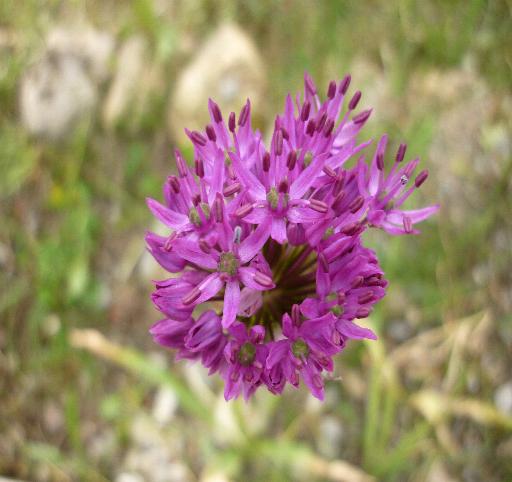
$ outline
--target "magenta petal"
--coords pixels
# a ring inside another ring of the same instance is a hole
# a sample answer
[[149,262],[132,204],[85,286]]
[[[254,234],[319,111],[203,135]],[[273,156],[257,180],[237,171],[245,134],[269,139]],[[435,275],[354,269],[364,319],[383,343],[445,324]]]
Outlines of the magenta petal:
[[201,294],[198,299],[194,302],[195,306],[210,299],[218,293],[221,289],[224,283],[221,281],[218,273],[212,273],[203,280],[198,286],[201,292]]
[[376,341],[377,337],[373,331],[367,328],[363,328],[351,321],[340,319],[336,321],[336,328],[340,334],[348,338],[355,339],[372,339]]
[[241,160],[237,154],[231,151],[229,153],[233,166],[238,176],[242,181],[248,188],[250,192],[252,192],[256,195],[258,199],[265,199],[266,193],[264,188],[260,181],[244,166]]
[[253,211],[249,214],[247,215],[242,219],[246,222],[254,224],[259,224],[265,222],[265,221],[269,216],[268,209],[265,207],[254,208]]
[[325,297],[329,293],[331,286],[331,278],[329,274],[324,272],[321,269],[317,269],[316,276],[316,291],[320,297]]
[[232,325],[236,318],[236,315],[239,309],[240,301],[240,291],[239,282],[236,280],[226,282],[226,287],[225,291],[223,312],[222,323],[223,328],[227,328]]
[[281,361],[288,353],[290,346],[290,342],[287,340],[280,340],[271,344],[268,357],[266,361],[266,365],[267,369],[272,369],[276,364],[281,362]]
[[296,199],[301,198],[304,194],[313,184],[324,166],[329,154],[316,155],[311,163],[299,176],[291,185],[289,194],[292,199]]
[[323,381],[319,372],[312,367],[309,362],[301,371],[302,376],[305,383],[307,385],[311,392],[317,399],[322,400],[324,399],[324,386]]
[[426,219],[434,214],[439,210],[440,206],[438,205],[434,205],[420,209],[399,211],[401,210],[394,210],[389,212],[386,218],[386,220],[394,224],[402,225],[403,215],[408,216],[411,220],[413,224],[420,222]]
[[189,223],[188,217],[183,214],[175,212],[156,201],[150,198],[147,198],[146,201],[149,208],[155,217],[168,226],[174,229],[178,229]]
[[249,317],[256,313],[261,307],[263,303],[262,292],[252,289],[248,287],[244,287],[241,291],[240,302],[239,309],[237,315],[244,317]]
[[238,273],[240,279],[244,285],[254,290],[260,291],[264,291],[275,288],[275,283],[270,286],[264,286],[256,281],[255,281],[254,277],[257,272],[258,271],[254,268],[247,267],[239,268]]
[[287,216],[288,220],[294,223],[311,223],[316,222],[326,215],[310,209],[309,207],[292,207],[287,211]]
[[272,221],[271,236],[274,240],[281,244],[283,244],[286,240],[287,233],[286,232],[286,224],[284,218],[274,218]]
[[210,269],[216,269],[218,264],[211,254],[207,254],[200,249],[197,243],[183,239],[175,240],[172,248],[174,252],[186,260],[205,268]]
[[320,316],[319,307],[320,302],[317,299],[307,298],[301,303],[300,307],[301,313],[307,318],[311,319],[316,318]]
[[262,248],[269,236],[270,232],[270,220],[267,220],[257,227],[254,232],[241,242],[239,249],[239,256],[242,263],[246,263],[252,259]]

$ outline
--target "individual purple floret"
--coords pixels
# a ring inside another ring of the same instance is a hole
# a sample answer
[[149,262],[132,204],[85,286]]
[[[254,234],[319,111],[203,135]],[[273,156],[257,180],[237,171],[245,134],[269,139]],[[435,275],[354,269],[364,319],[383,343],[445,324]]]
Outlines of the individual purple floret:
[[150,329],[156,343],[177,350],[177,358],[201,361],[211,374],[218,372],[225,380],[225,398],[229,400],[242,394],[247,399],[262,385],[275,394],[281,394],[287,384],[296,387],[303,381],[316,398],[324,398],[324,373],[333,370],[333,356],[344,348],[349,339],[377,338],[373,331],[355,322],[369,316],[375,303],[384,296],[387,283],[374,252],[363,246],[362,233],[370,227],[378,227],[392,234],[419,233],[413,226],[435,213],[439,206],[413,210],[403,210],[404,201],[427,180],[427,170],[414,174],[419,160],[404,162],[406,145],[400,145],[392,167],[385,167],[387,136],[382,136],[369,163],[365,163],[365,153],[372,141],[358,142],[357,136],[370,116],[371,110],[356,111],[362,97],[359,91],[347,97],[351,78],[347,76],[338,84],[330,82],[323,103],[311,78],[306,73],[304,95],[286,98],[284,113],[276,117],[269,147],[265,146],[261,133],[252,129],[250,102],[245,103],[238,117],[233,112],[225,120],[217,104],[209,100],[211,123],[202,131],[186,131],[194,147],[194,160],[189,165],[178,150],[175,154],[177,173],[169,177],[164,186],[164,203],[148,198],[148,205],[154,216],[170,229],[167,238],[149,232],[146,236],[148,249],[160,265],[174,276],[157,283],[151,299],[165,317]]

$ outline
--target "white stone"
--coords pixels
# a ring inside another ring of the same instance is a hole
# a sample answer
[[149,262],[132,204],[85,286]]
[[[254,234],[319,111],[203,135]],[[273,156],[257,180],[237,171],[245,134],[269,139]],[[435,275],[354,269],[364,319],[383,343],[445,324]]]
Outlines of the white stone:
[[227,23],[222,25],[210,36],[178,78],[171,96],[168,118],[170,130],[175,139],[182,141],[187,140],[182,130],[186,127],[190,129],[202,129],[210,121],[208,111],[208,98],[214,99],[221,108],[226,121],[230,111],[238,113],[248,97],[254,110],[258,109],[262,102],[265,80],[263,60],[255,44],[243,30],[233,24]]
[[49,51],[45,53],[41,60],[31,67],[24,75],[21,82],[20,97],[20,110],[23,124],[31,134],[56,140],[62,138],[72,130],[80,119],[84,118],[92,111],[97,99],[97,93],[95,85],[86,72],[82,60],[72,55]]

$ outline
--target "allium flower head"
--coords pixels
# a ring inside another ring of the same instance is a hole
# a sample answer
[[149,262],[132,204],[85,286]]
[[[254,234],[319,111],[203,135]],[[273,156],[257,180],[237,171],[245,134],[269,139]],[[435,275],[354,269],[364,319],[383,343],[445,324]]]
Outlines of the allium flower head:
[[250,101],[245,104],[238,116],[232,112],[225,121],[217,104],[209,102],[211,122],[203,132],[186,131],[194,147],[194,161],[188,164],[178,150],[175,154],[177,174],[170,176],[164,186],[164,204],[148,198],[148,205],[153,214],[170,229],[167,238],[148,232],[146,239],[149,250],[162,267],[174,275],[157,283],[151,299],[165,317],[150,330],[156,342],[176,350],[179,358],[198,360],[213,373],[218,372],[225,379],[225,399],[237,397],[241,392],[247,400],[261,385],[277,395],[289,384],[297,388],[301,379],[315,397],[322,399],[324,392],[323,372],[333,370],[333,356],[342,351],[349,339],[377,338],[370,329],[359,326],[354,320],[368,317],[374,304],[384,296],[387,283],[374,252],[363,246],[361,234],[370,227],[381,228],[391,234],[418,233],[414,225],[436,212],[438,205],[416,210],[402,210],[403,202],[427,179],[427,170],[413,176],[419,160],[404,162],[406,147],[401,144],[392,166],[386,170],[386,135],[380,139],[368,165],[364,155],[372,141],[358,143],[357,136],[371,114],[371,110],[356,112],[361,96],[359,90],[347,98],[350,75],[339,83],[331,82],[323,103],[311,78],[306,73],[304,94],[286,98],[284,113],[276,117],[269,146],[265,146],[260,132],[252,129]]

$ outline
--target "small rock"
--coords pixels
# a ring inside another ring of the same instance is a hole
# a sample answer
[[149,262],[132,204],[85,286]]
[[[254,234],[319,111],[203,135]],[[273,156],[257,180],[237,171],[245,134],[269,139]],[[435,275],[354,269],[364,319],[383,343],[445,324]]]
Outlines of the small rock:
[[113,36],[107,32],[98,30],[86,25],[71,28],[57,27],[49,33],[46,43],[49,50],[67,55],[71,55],[82,60],[85,69],[93,81],[98,83],[102,82],[108,78],[110,74],[110,61],[115,45]]
[[21,81],[20,100],[20,108],[23,125],[31,134],[53,140],[60,140],[76,126],[79,120],[83,119],[91,112],[97,101],[97,92],[96,87],[85,70],[82,60],[70,54],[64,54],[50,50],[46,52],[41,59],[25,73]]
[[512,380],[498,387],[495,393],[494,398],[495,403],[498,409],[505,414],[512,415]]
[[135,473],[124,472],[120,474],[115,478],[115,482],[145,482],[143,477],[140,475]]
[[456,482],[456,480],[451,476],[443,463],[439,461],[435,461],[432,465],[425,480],[428,482]]
[[153,411],[152,413],[154,418],[160,425],[164,425],[170,422],[174,415],[178,406],[178,400],[174,391],[166,388],[162,388],[156,394],[153,406]]
[[60,140],[69,133],[81,119],[86,118],[96,105],[98,96],[97,85],[108,77],[110,60],[114,47],[113,37],[109,33],[99,31],[87,25],[70,28],[57,27],[49,32],[44,43],[46,47],[39,60],[22,76],[20,92],[20,109],[23,124],[31,134],[53,140]]
[[185,126],[191,129],[199,129],[209,122],[209,118],[207,106],[208,98],[214,98],[226,116],[231,111],[239,112],[246,99],[250,98],[254,113],[262,103],[265,81],[263,60],[254,43],[243,30],[233,24],[227,23],[218,28],[205,43],[194,58],[177,79],[169,107],[168,120],[170,130],[173,136],[180,141],[187,141],[183,130]]
[[339,454],[344,435],[344,430],[342,424],[336,417],[330,416],[325,416],[320,419],[318,438],[317,443],[319,452],[324,456],[330,458],[336,458]]

